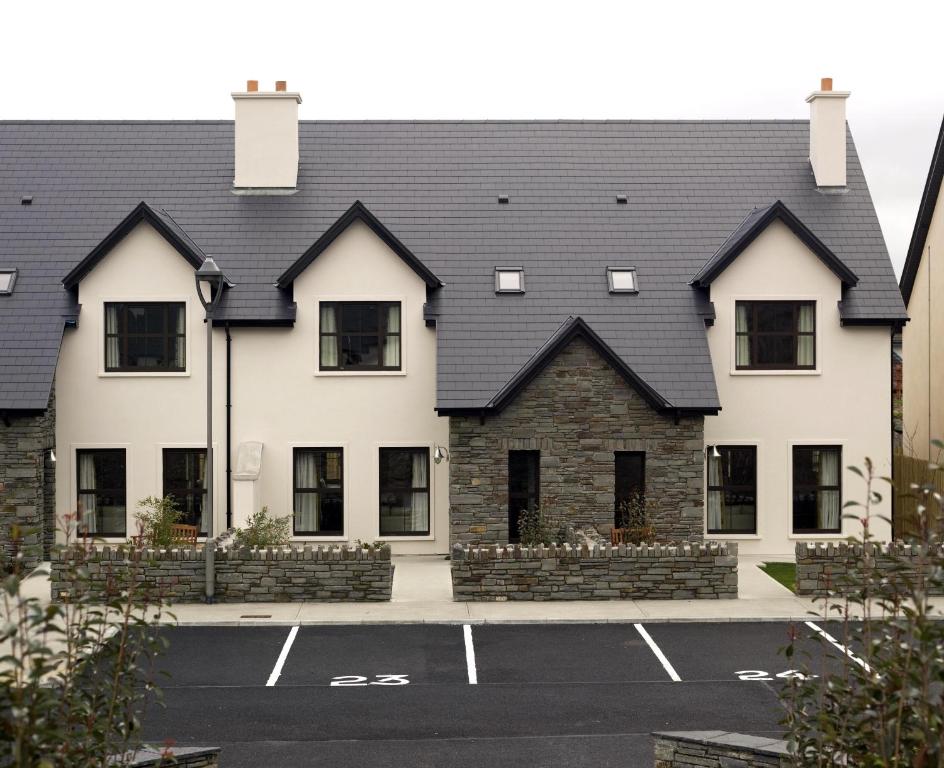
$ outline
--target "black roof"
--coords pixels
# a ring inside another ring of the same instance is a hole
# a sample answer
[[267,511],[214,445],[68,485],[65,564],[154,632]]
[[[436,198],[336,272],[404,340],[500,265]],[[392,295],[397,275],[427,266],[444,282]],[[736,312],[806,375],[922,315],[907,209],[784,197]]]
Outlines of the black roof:
[[[858,280],[843,296],[843,321],[902,322],[906,315],[851,135],[848,140],[848,192],[828,195],[817,191],[808,159],[808,121],[300,122],[299,189],[291,196],[233,195],[233,122],[12,122],[0,122],[0,268],[19,268],[15,293],[0,300],[0,409],[43,409],[48,399],[64,323],[78,313],[74,293],[61,284],[142,201],[197,250],[213,257],[236,286],[226,291],[219,315],[228,322],[286,324],[295,318],[291,290],[277,285],[314,247],[358,201],[429,276],[427,317],[437,319],[439,408],[472,409],[488,407],[571,317],[578,318],[669,408],[714,410],[719,404],[703,325],[711,313],[704,291],[688,284],[753,209],[780,200]],[[527,292],[516,295],[494,293],[494,267],[509,263],[525,268]],[[635,266],[638,274],[639,294],[611,294],[607,289],[606,266]],[[33,205],[19,204],[29,194]]]
[[900,288],[905,304],[909,302],[924,248],[928,232],[944,176],[944,121],[942,121],[924,190],[921,199],[915,224],[900,281]]

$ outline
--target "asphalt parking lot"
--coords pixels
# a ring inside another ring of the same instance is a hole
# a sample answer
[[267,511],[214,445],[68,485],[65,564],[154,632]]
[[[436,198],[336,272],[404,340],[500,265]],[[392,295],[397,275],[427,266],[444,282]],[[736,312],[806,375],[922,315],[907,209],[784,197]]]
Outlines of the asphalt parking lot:
[[[166,707],[151,707],[145,718],[146,737],[156,742],[172,737],[178,744],[223,746],[223,766],[465,766],[528,764],[538,766],[651,766],[653,730],[719,729],[778,736],[782,714],[777,691],[795,671],[778,651],[789,641],[790,625],[782,623],[673,624],[304,626],[300,627],[184,627],[165,630],[171,646],[159,663]],[[843,651],[830,643],[802,642],[811,674],[833,664]],[[804,635],[815,630],[800,624]]]

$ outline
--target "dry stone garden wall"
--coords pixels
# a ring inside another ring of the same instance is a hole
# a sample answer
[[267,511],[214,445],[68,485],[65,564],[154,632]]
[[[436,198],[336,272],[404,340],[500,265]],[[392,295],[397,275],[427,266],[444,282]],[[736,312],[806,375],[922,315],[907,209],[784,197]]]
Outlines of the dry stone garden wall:
[[[215,554],[216,599],[221,602],[269,602],[312,601],[333,602],[390,600],[393,574],[389,545],[376,549],[304,546],[300,547],[259,549],[231,548],[218,549]],[[52,598],[57,601],[74,592],[77,584],[69,580],[70,567],[77,557],[84,562],[90,577],[90,589],[104,594],[115,586],[125,574],[133,573],[137,582],[162,594],[172,602],[203,602],[205,587],[205,562],[203,549],[141,550],[139,559],[130,548],[108,546],[86,551],[79,547],[53,552],[51,576]]]
[[693,731],[656,733],[654,768],[764,768],[784,768],[795,765],[784,741],[719,731]]
[[660,599],[712,599],[737,597],[737,544],[696,543],[681,545],[664,545],[572,547],[568,544],[551,546],[470,548],[457,545],[453,546],[451,566],[454,600],[461,601]]
[[[826,544],[801,542],[796,545],[796,577],[797,595],[822,595],[829,591],[843,591],[848,588],[854,588],[860,580],[857,576],[867,552],[874,559],[880,570],[887,571],[891,576],[902,567],[894,562],[893,557],[904,565],[904,573],[913,576],[919,572],[922,557],[928,552],[926,546],[900,543],[855,545],[843,542]],[[931,592],[942,593],[932,588]],[[939,556],[941,545],[937,545]]]

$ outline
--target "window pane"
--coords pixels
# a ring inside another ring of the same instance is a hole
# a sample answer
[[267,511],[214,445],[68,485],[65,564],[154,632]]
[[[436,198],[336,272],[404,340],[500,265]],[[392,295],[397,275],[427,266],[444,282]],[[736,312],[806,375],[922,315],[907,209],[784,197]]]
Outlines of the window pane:
[[0,293],[9,293],[13,284],[14,273],[10,272],[0,272]]
[[508,517],[509,541],[515,542],[520,540],[518,522],[521,511],[538,509],[540,505],[540,451],[509,451],[508,462],[509,482],[508,505]]
[[620,290],[630,291],[635,290],[635,272],[628,270],[612,270],[611,275],[613,290],[622,291]]
[[795,446],[793,450],[793,527],[795,532],[832,532],[837,533],[841,531],[841,448],[837,446]]
[[645,524],[645,484],[644,461],[645,454],[641,452],[616,452],[615,457],[615,475],[614,479],[615,493],[615,513],[614,524],[618,527],[632,526]]
[[738,301],[735,308],[736,348],[735,356],[737,368],[782,369],[815,368],[815,302],[773,301]]
[[376,304],[370,303],[350,303],[342,305],[342,331],[346,333],[371,333],[375,334],[379,333],[378,322],[378,308]]
[[[717,446],[709,449],[707,471],[708,492],[707,505],[709,533],[756,533],[756,512],[757,506],[756,483],[756,449],[752,446]],[[719,457],[714,455],[717,450]]]
[[379,336],[359,336],[341,335],[341,353],[342,365],[346,367],[375,366],[379,365]]
[[767,366],[780,365],[784,367],[791,367],[794,363],[794,351],[795,337],[791,336],[773,335],[771,336],[759,336],[755,347],[757,354],[756,365]]
[[322,535],[341,536],[344,532],[343,472],[343,449],[334,448],[318,449],[296,448],[294,452],[294,531],[296,535]]
[[81,515],[81,524],[90,536],[124,536],[126,531],[126,488],[125,451],[121,449],[101,449],[97,450],[80,450],[76,452],[78,497],[77,501]]
[[177,371],[185,370],[185,308],[183,303],[138,302],[134,303],[109,303],[105,305],[105,350],[106,370]]
[[750,331],[791,333],[796,330],[795,325],[794,304],[790,302],[755,302],[754,324]]
[[518,271],[500,271],[498,273],[498,285],[500,291],[517,291],[521,289],[521,273]]
[[180,523],[198,526],[200,533],[205,534],[207,529],[207,521],[204,515],[206,508],[206,449],[163,449],[163,491],[165,496],[172,495],[181,513]]
[[380,453],[380,535],[426,535],[430,532],[429,453],[427,448],[381,448]]

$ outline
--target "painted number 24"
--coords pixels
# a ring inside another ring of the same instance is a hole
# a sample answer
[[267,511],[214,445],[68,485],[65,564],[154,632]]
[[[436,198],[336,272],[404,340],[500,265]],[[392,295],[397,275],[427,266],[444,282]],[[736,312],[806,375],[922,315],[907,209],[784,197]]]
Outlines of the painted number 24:
[[[768,672],[759,670],[745,670],[736,672],[735,673],[740,680],[749,681],[770,681],[774,679]],[[776,674],[776,678],[787,679],[795,678],[798,679],[807,679],[807,676],[796,670],[787,670]]]
[[344,676],[334,677],[329,685],[333,686],[356,686],[379,685],[390,686],[405,685],[409,685],[408,675],[375,675],[375,679],[368,681],[368,678],[363,676]]

